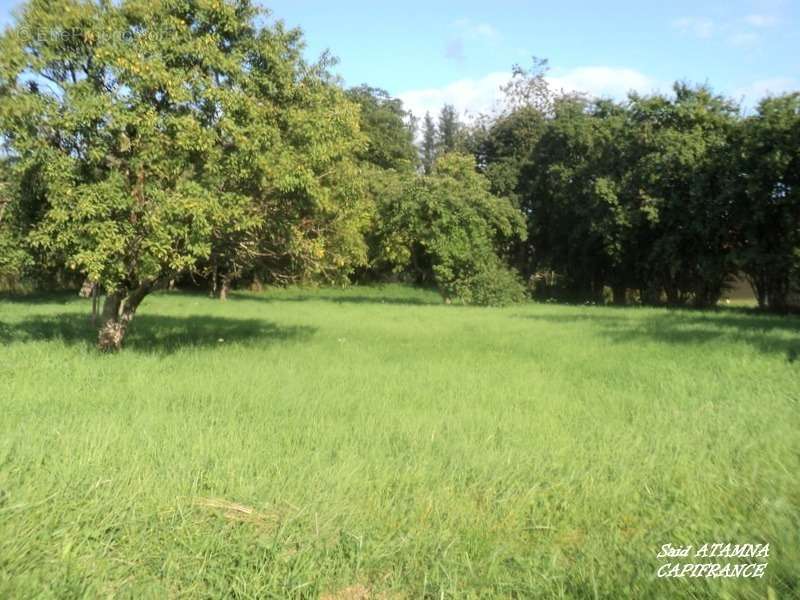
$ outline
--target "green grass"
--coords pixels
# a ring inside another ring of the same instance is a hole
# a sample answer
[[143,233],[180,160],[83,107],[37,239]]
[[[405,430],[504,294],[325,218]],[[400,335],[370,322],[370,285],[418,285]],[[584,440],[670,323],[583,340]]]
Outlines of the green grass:
[[[705,312],[579,307],[534,304],[498,309],[444,306],[433,293],[392,286],[345,290],[275,290],[260,294],[236,294],[227,304],[188,294],[159,294],[145,300],[121,355],[96,354],[85,301],[65,296],[0,298],[0,598],[126,597],[357,598],[362,591],[377,597],[782,598],[800,595],[800,318],[758,316],[739,310]],[[769,564],[764,579],[658,579],[662,544],[770,543]]]

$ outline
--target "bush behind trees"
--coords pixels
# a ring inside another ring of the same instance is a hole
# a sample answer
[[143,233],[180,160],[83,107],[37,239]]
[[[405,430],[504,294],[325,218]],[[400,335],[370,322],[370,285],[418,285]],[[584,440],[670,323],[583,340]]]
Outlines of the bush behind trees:
[[525,235],[524,216],[507,200],[490,194],[488,180],[476,171],[474,158],[469,155],[452,153],[440,156],[434,164],[430,175],[386,173],[384,182],[376,192],[377,202],[373,268],[408,273],[416,283],[435,284],[446,298],[472,304],[499,305],[522,300],[526,293],[519,277],[501,258],[510,242]]

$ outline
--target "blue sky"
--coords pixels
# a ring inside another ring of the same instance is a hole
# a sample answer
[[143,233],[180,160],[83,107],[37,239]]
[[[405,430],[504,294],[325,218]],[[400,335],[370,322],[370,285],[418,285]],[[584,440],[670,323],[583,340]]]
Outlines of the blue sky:
[[[796,0],[653,1],[607,0],[603,2],[496,0],[492,1],[408,0],[399,2],[340,0],[276,0],[263,4],[290,26],[299,26],[305,31],[310,59],[328,47],[341,60],[336,70],[349,86],[365,82],[400,96],[417,113],[437,109],[444,102],[452,102],[462,111],[487,110],[513,63],[529,64],[531,55],[549,58],[554,86],[621,98],[629,88],[644,92],[667,88],[675,79],[703,82],[750,105],[766,93],[800,89],[800,3]],[[0,21],[6,21],[16,1],[0,0]]]

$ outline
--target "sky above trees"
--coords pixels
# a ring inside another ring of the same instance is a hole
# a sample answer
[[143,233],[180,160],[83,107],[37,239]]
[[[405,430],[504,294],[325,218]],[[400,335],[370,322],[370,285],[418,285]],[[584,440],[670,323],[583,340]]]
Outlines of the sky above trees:
[[[308,56],[313,58],[328,47],[341,61],[336,70],[350,86],[366,82],[400,97],[418,115],[451,102],[460,112],[488,110],[514,63],[528,64],[532,55],[550,59],[552,79],[556,86],[620,98],[631,88],[641,92],[667,90],[675,79],[711,83],[715,89],[753,106],[762,95],[796,89],[800,83],[800,4],[789,0],[725,0],[699,1],[677,0],[667,3],[616,0],[600,3],[565,0],[550,3],[518,0],[475,1],[471,0],[409,0],[399,3],[367,2],[363,0],[277,0],[261,3],[289,25],[302,27],[306,34]],[[17,0],[0,0],[0,23],[8,23]]]
[[599,3],[574,0],[547,2],[515,0],[475,1],[417,0],[395,3],[344,0],[334,3],[323,0],[278,0],[269,4],[278,16],[305,29],[311,55],[329,47],[341,60],[338,71],[350,86],[368,82],[401,97],[416,114],[435,110],[448,101],[461,111],[486,109],[514,63],[528,64],[531,54],[549,59],[556,84],[604,95],[623,96],[631,87],[642,93],[658,89],[667,90],[676,79],[711,83],[717,90],[741,99],[750,107],[769,90],[776,93],[797,88],[800,83],[800,4],[796,2],[736,0],[650,2],[615,0]]

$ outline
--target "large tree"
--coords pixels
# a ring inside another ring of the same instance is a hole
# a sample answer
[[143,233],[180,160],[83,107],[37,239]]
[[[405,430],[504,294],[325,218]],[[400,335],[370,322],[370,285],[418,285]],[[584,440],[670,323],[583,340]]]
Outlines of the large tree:
[[646,97],[632,96],[630,132],[634,139],[629,147],[629,161],[635,202],[651,216],[640,231],[638,252],[646,259],[640,261],[640,278],[648,286],[663,289],[670,304],[692,303],[700,307],[715,304],[734,271],[732,224],[732,201],[727,188],[727,172],[731,159],[731,136],[738,113],[737,106],[703,86],[693,88],[681,83],[674,85],[674,98],[658,95]]
[[529,217],[529,252],[537,269],[553,269],[562,275],[566,292],[575,300],[602,300],[605,286],[616,288],[617,302],[624,301],[625,277],[625,243],[628,237],[633,216],[624,195],[624,165],[622,160],[624,108],[607,101],[593,102],[577,97],[563,96],[553,102],[553,115],[539,132],[536,120],[524,119],[519,126],[527,125],[533,130],[526,136],[535,141],[534,147],[519,169],[518,193],[523,210]]
[[417,149],[414,145],[414,133],[410,124],[411,114],[404,109],[401,100],[392,97],[384,90],[364,85],[349,89],[347,93],[348,98],[360,106],[360,128],[368,141],[358,157],[371,164],[384,169],[407,170],[414,170],[418,163]]
[[762,100],[758,106],[757,113],[747,118],[739,128],[737,140],[738,162],[734,163],[736,179],[733,192],[736,196],[737,263],[750,280],[761,307],[779,311],[786,310],[794,286],[800,286],[800,92]]
[[434,121],[429,112],[426,112],[423,122],[422,131],[421,158],[424,173],[430,174],[437,154],[437,133]]
[[[490,182],[492,192],[496,195],[508,198],[517,207],[522,210],[529,225],[533,224],[530,204],[531,196],[525,171],[548,125],[547,117],[534,107],[525,106],[501,115],[487,124],[479,123],[473,128],[480,134],[472,136],[479,139],[474,150],[479,165]],[[535,270],[533,238],[529,237],[524,241],[517,241],[511,256],[513,263],[522,273],[530,276]]]
[[440,111],[437,132],[437,142],[436,149],[438,154],[443,154],[453,152],[460,149],[458,145],[461,131],[461,124],[459,120],[457,111],[453,105],[445,104]]
[[734,269],[732,205],[730,190],[731,136],[738,114],[735,105],[705,89],[676,84],[674,96],[635,96],[622,103],[558,94],[548,96],[539,71],[528,77],[520,71],[506,88],[514,100],[491,126],[480,147],[479,158],[495,192],[512,198],[527,216],[529,238],[516,255],[520,268],[529,276],[552,271],[560,275],[560,292],[575,300],[602,300],[609,286],[616,302],[624,302],[629,288],[638,288],[645,300],[658,301],[664,291],[670,303],[714,304]]
[[41,207],[26,237],[32,245],[100,284],[107,291],[98,343],[103,350],[119,349],[129,324],[144,297],[162,282],[216,255],[224,266],[245,255],[274,257],[275,261],[313,272],[337,268],[364,257],[363,242],[348,214],[360,212],[357,169],[348,158],[363,143],[358,133],[358,109],[326,80],[324,69],[303,63],[301,33],[281,26],[258,27],[259,10],[248,0],[216,0],[205,2],[123,0],[118,3],[83,0],[32,0],[21,9],[17,24],[0,37],[0,126],[9,154],[14,157],[15,176],[36,190]]

